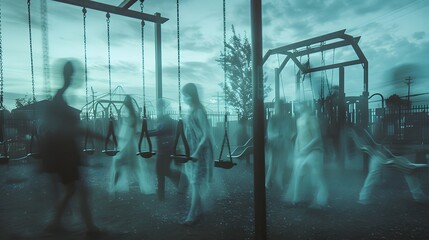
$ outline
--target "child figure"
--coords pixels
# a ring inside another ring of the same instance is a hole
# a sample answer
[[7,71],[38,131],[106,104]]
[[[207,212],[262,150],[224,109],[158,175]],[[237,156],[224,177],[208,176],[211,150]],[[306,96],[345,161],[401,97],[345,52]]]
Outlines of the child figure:
[[184,97],[184,101],[190,108],[190,112],[185,122],[185,135],[189,144],[191,156],[196,161],[190,161],[185,164],[185,171],[187,175],[191,189],[191,205],[187,216],[183,224],[186,225],[193,225],[203,216],[204,210],[203,208],[204,190],[208,190],[208,185],[210,176],[213,166],[214,154],[212,137],[206,111],[202,104],[201,104],[196,86],[192,83],[188,83],[181,89]]
[[124,100],[121,116],[120,130],[118,136],[118,152],[113,159],[112,168],[112,178],[110,186],[110,192],[118,192],[129,191],[129,182],[132,176],[138,184],[142,193],[149,194],[153,194],[155,191],[152,174],[149,168],[147,161],[142,160],[135,154],[138,150],[137,129],[137,114],[132,103],[131,97],[127,95]]

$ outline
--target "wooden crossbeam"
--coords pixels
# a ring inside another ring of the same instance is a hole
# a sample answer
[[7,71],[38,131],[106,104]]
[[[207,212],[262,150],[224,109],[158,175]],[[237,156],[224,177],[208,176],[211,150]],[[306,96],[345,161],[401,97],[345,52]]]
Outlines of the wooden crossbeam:
[[358,64],[362,64],[365,63],[358,59],[359,60],[354,60],[340,63],[328,65],[323,66],[319,67],[311,68],[304,70],[303,73],[308,73],[315,72],[332,69],[336,68],[341,67],[349,66]]
[[[353,37],[349,35],[345,34],[345,30],[341,30],[335,32],[312,38],[295,43],[277,48],[268,50],[263,59],[263,63],[265,63],[271,55],[278,54],[283,54],[291,57],[292,58],[306,55],[328,50],[347,46],[351,46],[359,58],[360,62],[358,63],[363,63],[367,62],[366,58],[358,45],[360,37]],[[344,40],[332,43],[331,43],[318,47],[308,48],[303,50],[297,51],[292,51],[298,48],[308,46],[314,44],[323,42],[329,40],[335,39],[338,38]]]
[[[277,54],[282,54],[287,55],[287,57],[282,63],[279,67],[279,70],[282,71],[286,64],[292,57],[293,60],[293,58],[297,59],[297,57],[304,56],[306,55],[315,53],[325,51],[332,49],[348,46],[350,45],[349,41],[344,40],[337,42],[333,43],[324,45],[320,47],[315,48],[311,48],[300,51],[294,52],[287,51],[285,52],[278,52],[271,50],[270,55]],[[357,43],[358,43],[360,39],[360,37],[356,37],[352,40]],[[268,58],[269,54],[264,57]],[[300,69],[301,69],[300,65],[297,64]],[[297,61],[294,60],[295,64]],[[265,58],[263,59],[266,60]]]
[[[152,15],[119,7],[98,2],[89,0],[81,1],[83,0],[52,0],[54,1],[68,4],[87,8],[104,12],[108,12],[112,14],[115,14],[147,21],[157,23],[164,23],[170,19],[162,17],[158,14]],[[129,5],[130,3],[135,0],[130,0]]]
[[[342,41],[341,41],[324,45],[317,47],[309,48],[304,50],[298,51],[292,53],[295,57],[304,56],[309,54],[313,54],[315,53],[329,50],[343,47],[348,46],[352,45],[351,44],[348,40],[344,40]],[[284,52],[274,50],[274,51],[271,52],[271,54],[284,54]],[[351,39],[358,44],[360,37],[356,37]]]
[[271,50],[273,51],[288,51],[296,49],[302,47],[310,46],[310,45],[338,38],[342,37],[345,33],[345,29],[338,31],[327,34],[320,36],[312,38],[298,42],[281,47],[274,49]]

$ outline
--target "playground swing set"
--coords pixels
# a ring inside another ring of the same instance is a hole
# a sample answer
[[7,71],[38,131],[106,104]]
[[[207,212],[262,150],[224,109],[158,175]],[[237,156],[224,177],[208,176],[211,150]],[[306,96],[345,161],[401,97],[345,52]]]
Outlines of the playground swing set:
[[[86,22],[87,8],[106,12],[107,36],[108,70],[109,93],[108,116],[109,120],[102,153],[111,156],[115,156],[119,151],[117,148],[118,144],[115,132],[114,116],[111,108],[117,108],[112,104],[112,87],[110,45],[111,41],[110,36],[110,13],[113,13],[141,20],[142,72],[143,100],[143,109],[142,124],[138,146],[138,150],[136,154],[144,158],[150,158],[156,154],[153,150],[151,141],[148,132],[148,126],[146,112],[145,78],[144,69],[144,29],[145,21],[150,21],[156,24],[156,37],[160,35],[160,25],[169,19],[161,17],[159,13],[152,15],[147,14],[143,12],[143,4],[144,0],[140,0],[140,12],[133,11],[128,9],[138,0],[126,0],[121,3],[119,8],[109,5],[93,1],[76,1],[54,0],[54,1],[82,7],[83,25],[84,67],[85,91],[86,110],[85,115],[86,129],[84,138],[83,153],[90,155],[96,153],[94,140],[91,133],[90,126],[90,117],[88,95],[88,70],[87,47],[87,26]],[[178,163],[184,163],[190,160],[196,161],[190,157],[189,146],[184,133],[183,121],[181,117],[180,80],[180,42],[179,19],[179,1],[177,1],[177,31],[178,53],[178,76],[179,98],[179,119],[176,132],[175,151],[171,157]],[[235,156],[232,154],[228,134],[228,122],[227,117],[228,113],[225,110],[224,125],[224,135],[219,158],[214,161],[214,166],[220,168],[229,169],[236,165],[232,159]],[[0,162],[4,164],[9,164],[8,143],[4,138],[4,120],[3,89],[4,84],[3,73],[1,70],[1,106],[1,121],[0,142],[3,147],[3,152],[0,156]],[[41,154],[37,152],[39,141],[37,122],[33,120],[31,128],[31,136],[28,151],[26,155],[18,159],[11,159],[16,160],[31,158],[36,159],[42,158]],[[31,76],[32,82],[32,101],[36,104],[33,56],[33,51],[31,27],[31,0],[28,0],[28,23],[30,43]],[[223,4],[224,44],[224,51],[226,51],[226,15],[225,0]],[[185,150],[184,154],[177,153],[179,140],[182,140]],[[222,159],[225,147],[227,150],[227,159]],[[42,14],[46,15],[46,2],[42,1],[45,8]],[[45,37],[47,40],[47,27],[43,28]],[[93,100],[92,115],[95,116],[94,99]],[[0,50],[1,69],[3,69],[2,55]],[[45,86],[48,77],[45,73]],[[157,41],[156,49],[161,44]],[[50,67],[45,67],[47,73]],[[162,81],[157,78],[157,84]],[[41,16],[46,20],[48,16]],[[33,109],[33,113],[36,114],[36,109]],[[225,79],[226,84],[226,73],[224,73]],[[1,31],[0,33],[0,43],[1,41]],[[45,45],[44,49],[49,49]],[[155,57],[160,59],[160,55]],[[44,62],[48,62],[44,57]],[[160,64],[155,68],[160,68]],[[145,145],[147,149],[142,149]],[[227,109],[226,102],[225,109]]]

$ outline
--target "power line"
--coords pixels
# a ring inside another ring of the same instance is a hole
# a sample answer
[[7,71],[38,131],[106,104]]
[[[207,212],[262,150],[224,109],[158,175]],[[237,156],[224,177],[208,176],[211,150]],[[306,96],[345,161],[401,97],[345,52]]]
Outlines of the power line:
[[[425,93],[411,94],[409,96],[412,97],[416,97],[425,95],[429,95],[429,92],[423,92]],[[368,102],[370,103],[374,103],[382,101],[379,99],[378,100],[374,100]],[[414,102],[429,101],[429,99],[427,100],[417,100]],[[404,95],[406,96],[400,96],[398,97],[402,98],[408,97],[408,95]],[[385,100],[387,100],[386,98]]]
[[423,0],[415,0],[415,1],[408,3],[400,7],[386,13],[384,13],[381,15],[375,17],[368,21],[364,23],[359,24],[351,27],[351,29],[355,28],[357,29],[370,24],[373,23],[377,22],[377,20],[382,19],[389,16],[396,14],[398,12],[399,12],[404,9],[409,8],[416,3]]

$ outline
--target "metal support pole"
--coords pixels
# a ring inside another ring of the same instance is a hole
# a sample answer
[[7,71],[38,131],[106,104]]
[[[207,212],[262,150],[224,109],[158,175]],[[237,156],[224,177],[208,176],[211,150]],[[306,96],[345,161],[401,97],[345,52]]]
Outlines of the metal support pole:
[[[368,100],[369,96],[368,87],[368,62],[364,62],[363,67],[364,75],[363,73],[364,83],[364,87],[362,95],[361,103],[361,127],[365,129],[369,128],[368,127],[368,120],[369,122],[368,115]],[[363,171],[367,173],[369,166],[369,156],[366,154],[364,154]]]
[[300,100],[300,91],[301,85],[300,87],[301,83],[301,74],[297,73],[295,73],[295,98],[298,100]]
[[339,149],[338,151],[339,155],[337,157],[338,162],[340,169],[344,169],[345,165],[344,159],[345,159],[344,149],[343,147],[344,143],[343,139],[345,127],[346,118],[345,103],[346,105],[345,98],[345,76],[344,67],[342,66],[340,67],[339,68],[339,90],[338,109],[338,113],[339,135],[338,134],[339,140],[338,145]]
[[368,62],[364,62],[363,66],[364,76],[363,75],[364,80],[364,84],[363,95],[369,96],[368,91],[368,86],[369,88],[368,83]]
[[339,67],[339,93],[338,112],[338,119],[339,127],[344,127],[345,123],[345,76],[344,67]]
[[280,95],[280,91],[279,87],[280,89],[279,77],[280,73],[279,68],[275,68],[275,102],[277,103],[279,101]]
[[253,89],[253,127],[254,155],[254,194],[255,226],[255,240],[262,240],[266,239],[266,204],[265,181],[265,175],[264,138],[265,126],[264,122],[265,118],[264,109],[263,74],[262,67],[263,63],[262,58],[262,25],[261,0],[251,0],[251,19],[252,51],[252,67]]
[[[161,99],[162,97],[162,63],[161,42],[161,24],[162,23],[159,22],[155,23],[155,68],[156,88],[156,99]],[[155,17],[160,18],[161,17],[160,13],[155,13]]]

